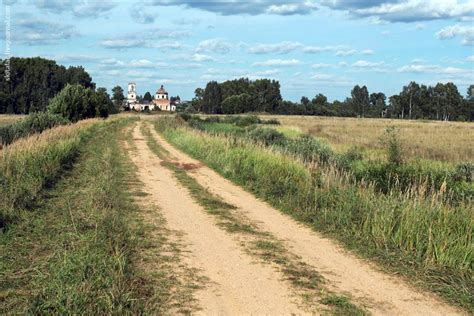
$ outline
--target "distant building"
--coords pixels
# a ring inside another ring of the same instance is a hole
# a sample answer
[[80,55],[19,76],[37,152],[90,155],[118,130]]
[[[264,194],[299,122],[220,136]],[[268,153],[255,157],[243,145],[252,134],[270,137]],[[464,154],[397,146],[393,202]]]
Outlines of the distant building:
[[171,104],[169,97],[168,92],[165,90],[163,85],[161,85],[161,86],[156,92],[153,102],[156,107],[163,111],[176,111],[176,106],[175,104]]
[[131,110],[137,110],[137,111],[141,110],[140,105],[137,100],[136,89],[136,85],[133,81],[128,84],[128,88],[127,99],[126,101],[128,106]]
[[136,84],[132,82],[128,84],[128,92],[126,102],[126,106],[131,110],[140,111],[151,110],[172,111],[176,111],[176,104],[179,104],[179,96],[176,103],[176,98],[173,98],[173,102],[171,102],[167,91],[165,90],[163,85],[157,90],[154,99],[150,102],[146,100],[139,102],[138,101],[136,93]]

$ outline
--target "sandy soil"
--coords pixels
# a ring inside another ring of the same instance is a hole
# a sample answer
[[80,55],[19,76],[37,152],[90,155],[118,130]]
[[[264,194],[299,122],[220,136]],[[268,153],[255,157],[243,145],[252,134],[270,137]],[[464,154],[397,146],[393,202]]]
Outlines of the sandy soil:
[[160,159],[150,151],[137,124],[134,130],[133,135],[136,147],[131,156],[138,169],[139,178],[144,184],[143,191],[147,192],[149,201],[159,206],[160,212],[166,220],[169,229],[177,230],[183,233],[182,239],[187,245],[186,249],[189,251],[183,260],[188,266],[199,270],[203,276],[210,280],[203,289],[197,290],[196,297],[202,310],[198,313],[215,315],[230,314],[261,314],[271,315],[306,314],[294,302],[291,291],[278,273],[271,266],[257,263],[248,255],[244,253],[236,241],[228,234],[216,226],[213,218],[209,215],[194,201],[185,188],[180,185],[169,170],[161,165]]
[[[373,265],[362,260],[344,250],[333,241],[296,222],[292,219],[273,208],[224,178],[209,168],[200,164],[202,166],[191,171],[189,175],[196,179],[199,183],[228,202],[238,207],[247,217],[259,223],[261,228],[272,233],[280,239],[284,240],[294,254],[301,256],[302,260],[316,268],[328,282],[328,287],[332,290],[352,296],[355,302],[366,306],[369,311],[375,315],[463,315],[461,311],[445,303],[430,293],[423,293],[407,284],[401,279],[382,272]],[[153,135],[160,145],[170,152],[176,162],[182,164],[199,164],[199,162],[174,148],[153,130]],[[254,288],[248,287],[248,290],[254,290],[258,292],[271,291],[268,287]],[[171,181],[162,172],[160,178],[164,181]],[[205,236],[209,233],[207,229],[201,229],[201,236]],[[224,251],[219,244],[219,251]]]

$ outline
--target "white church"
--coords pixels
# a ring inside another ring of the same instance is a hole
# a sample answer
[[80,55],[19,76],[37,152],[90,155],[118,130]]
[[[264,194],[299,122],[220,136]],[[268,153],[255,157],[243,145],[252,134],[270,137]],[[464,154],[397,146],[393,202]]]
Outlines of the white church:
[[136,83],[132,82],[128,83],[127,105],[130,110],[140,111],[151,110],[157,110],[173,112],[176,111],[176,104],[171,104],[169,96],[163,85],[156,91],[154,98],[151,103],[138,102],[136,91]]

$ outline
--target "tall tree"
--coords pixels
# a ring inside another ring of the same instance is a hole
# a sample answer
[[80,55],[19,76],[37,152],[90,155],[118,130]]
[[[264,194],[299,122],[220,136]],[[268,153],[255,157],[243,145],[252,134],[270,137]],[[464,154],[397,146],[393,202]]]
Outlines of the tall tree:
[[279,105],[282,100],[280,89],[280,85],[278,81],[267,79],[258,79],[252,83],[255,100],[255,110],[259,112],[266,112],[270,113],[274,112]]
[[305,106],[307,106],[310,102],[309,98],[305,96],[304,95],[301,99],[300,103]]
[[202,102],[203,106],[202,105],[203,112],[208,113],[218,114],[222,113],[221,105],[222,99],[222,93],[221,89],[219,85],[216,81],[210,81],[207,85],[204,91],[203,96]]
[[373,117],[380,117],[383,111],[385,110],[386,106],[386,97],[384,93],[380,92],[378,93],[374,93],[370,94],[369,101],[370,106],[369,109],[369,115]]
[[125,101],[124,91],[121,86],[117,85],[112,90],[112,97],[114,105],[117,110],[121,109],[124,99]]
[[351,90],[352,104],[356,112],[359,117],[364,117],[365,112],[369,105],[369,93],[367,87],[365,86],[359,87],[361,86],[357,85]]

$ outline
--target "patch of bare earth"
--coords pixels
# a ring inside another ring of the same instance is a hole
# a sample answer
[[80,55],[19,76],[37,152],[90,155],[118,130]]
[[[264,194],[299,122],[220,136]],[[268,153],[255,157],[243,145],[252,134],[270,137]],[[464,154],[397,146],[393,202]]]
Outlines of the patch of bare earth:
[[[222,314],[265,314],[269,315],[292,314],[306,314],[295,302],[291,291],[275,270],[269,266],[255,262],[252,257],[243,251],[232,237],[216,225],[214,219],[192,198],[187,190],[178,183],[171,171],[161,164],[162,162],[148,147],[137,125],[133,131],[133,140],[134,144],[131,157],[137,168],[138,177],[143,184],[142,191],[148,194],[144,200],[149,205],[157,205],[168,229],[175,232],[180,232],[180,243],[185,245],[187,252],[180,252],[180,264],[194,270],[207,279],[203,287],[194,289],[193,297],[199,306],[193,312],[213,315]],[[185,163],[178,165],[187,170],[196,170],[197,165]]]
[[[339,293],[344,293],[361,303],[374,315],[463,315],[462,311],[445,303],[434,295],[421,292],[405,283],[402,279],[386,274],[370,264],[347,252],[331,240],[296,222],[290,218],[221,176],[214,171],[176,149],[168,143],[158,134],[153,130],[153,136],[160,145],[169,152],[175,164],[199,166],[199,168],[190,168],[188,174],[212,193],[220,197],[226,202],[234,205],[250,219],[259,223],[260,228],[271,233],[279,239],[284,240],[287,247],[303,261],[312,266],[326,279],[328,288]],[[262,292],[268,291],[263,287],[251,289]],[[201,234],[206,235],[204,229]]]

